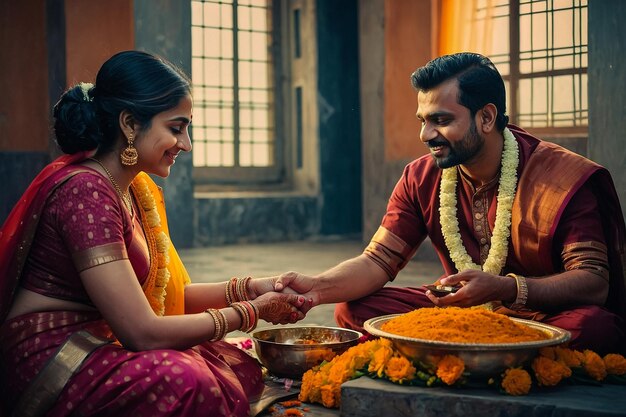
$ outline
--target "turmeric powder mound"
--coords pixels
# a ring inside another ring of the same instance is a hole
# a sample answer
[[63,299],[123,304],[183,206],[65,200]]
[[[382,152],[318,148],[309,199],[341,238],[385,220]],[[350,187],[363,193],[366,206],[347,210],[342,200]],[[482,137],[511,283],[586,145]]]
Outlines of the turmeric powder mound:
[[431,308],[421,308],[394,318],[383,324],[380,328],[389,333],[407,337],[448,342],[467,343],[511,343],[535,341],[547,339],[550,337],[540,330],[515,322],[507,316],[489,311],[483,308],[435,307]]

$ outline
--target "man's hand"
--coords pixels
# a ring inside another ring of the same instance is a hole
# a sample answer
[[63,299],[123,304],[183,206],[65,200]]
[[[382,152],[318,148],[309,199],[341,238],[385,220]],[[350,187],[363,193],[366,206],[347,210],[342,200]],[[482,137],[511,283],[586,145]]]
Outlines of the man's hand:
[[430,290],[425,293],[433,303],[438,306],[446,306],[469,307],[483,304],[492,301],[507,301],[511,302],[515,299],[517,290],[515,280],[509,277],[505,277],[486,273],[482,271],[474,270],[469,270],[440,279],[440,284],[446,286],[462,286],[457,292],[441,297],[435,296]]
[[279,276],[276,280],[274,286],[274,291],[290,292],[294,292],[298,294],[302,294],[305,298],[305,302],[301,309],[305,313],[309,311],[311,308],[320,304],[320,293],[313,290],[315,278],[297,273],[297,272],[290,271]]
[[300,274],[296,272],[288,272],[279,276],[254,279],[250,281],[249,288],[249,298],[253,300],[269,292],[276,292],[286,294],[295,294],[302,295],[303,303],[298,309],[305,314],[313,307],[320,303],[319,293],[312,293],[314,278]]

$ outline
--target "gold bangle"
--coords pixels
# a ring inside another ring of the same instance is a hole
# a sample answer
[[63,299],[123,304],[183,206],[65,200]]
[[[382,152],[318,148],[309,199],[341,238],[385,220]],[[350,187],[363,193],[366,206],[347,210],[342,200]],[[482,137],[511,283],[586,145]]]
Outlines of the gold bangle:
[[259,310],[258,309],[252,302],[248,301],[245,303],[250,306],[253,312],[253,316],[250,323],[251,327],[249,331],[251,331],[255,329],[258,323],[259,314]]
[[214,322],[214,333],[213,337],[208,340],[212,342],[220,340],[224,337],[225,333],[225,323],[221,320],[225,320],[225,316],[219,310],[213,309],[208,309],[204,311],[209,314],[212,318]]
[[229,330],[229,325],[228,320],[226,316],[222,311],[220,308],[219,310],[217,310],[222,321],[223,329],[223,334],[222,338],[229,333],[230,329]]
[[225,295],[227,306],[230,306],[234,300],[233,299],[233,293],[232,291],[233,283],[236,282],[237,278],[233,278],[226,283]]
[[526,306],[528,295],[528,288],[526,278],[520,275],[510,273],[506,275],[513,278],[516,280],[517,294],[515,301],[509,308],[517,311],[525,308]]
[[239,302],[242,301],[248,301],[249,299],[248,295],[247,290],[251,277],[244,278],[238,278],[236,282],[235,291],[235,301]]
[[250,282],[252,278],[250,277],[245,277],[243,281],[243,301],[250,301],[249,292]]
[[240,328],[241,331],[246,332],[250,331],[257,325],[254,323],[255,326],[251,326],[252,322],[250,313],[248,309],[244,304],[244,302],[236,302],[231,305],[238,313],[241,317],[242,321]]

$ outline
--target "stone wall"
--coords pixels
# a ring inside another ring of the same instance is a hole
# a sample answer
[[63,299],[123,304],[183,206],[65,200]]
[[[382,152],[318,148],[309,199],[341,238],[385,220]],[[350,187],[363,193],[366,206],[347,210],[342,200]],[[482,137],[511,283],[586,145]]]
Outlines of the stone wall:
[[621,203],[622,213],[626,218],[626,147],[623,143],[626,139],[626,120],[623,115],[626,110],[626,29],[623,23],[626,19],[626,2],[619,0],[589,1],[588,23],[589,29],[589,130],[588,153],[589,158],[603,165],[611,172]]

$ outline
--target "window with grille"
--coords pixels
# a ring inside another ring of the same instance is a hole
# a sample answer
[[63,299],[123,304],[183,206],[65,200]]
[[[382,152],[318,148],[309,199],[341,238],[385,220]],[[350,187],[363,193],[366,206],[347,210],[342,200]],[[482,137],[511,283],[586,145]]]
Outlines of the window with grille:
[[277,24],[277,13],[270,0],[192,0],[192,73],[194,104],[194,113],[192,129],[194,178],[201,183],[205,182],[230,183],[276,181],[281,171],[281,143],[279,139],[280,129],[276,121],[277,89],[276,81],[277,55],[274,46]]
[[512,122],[533,132],[557,136],[561,135],[586,136],[588,121],[587,74],[587,0],[521,0],[517,1],[495,0],[479,0],[475,16],[478,26],[489,26],[492,32],[487,47],[490,57],[501,73],[506,82],[509,95],[508,112]]

